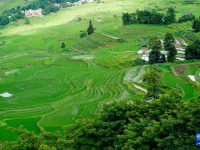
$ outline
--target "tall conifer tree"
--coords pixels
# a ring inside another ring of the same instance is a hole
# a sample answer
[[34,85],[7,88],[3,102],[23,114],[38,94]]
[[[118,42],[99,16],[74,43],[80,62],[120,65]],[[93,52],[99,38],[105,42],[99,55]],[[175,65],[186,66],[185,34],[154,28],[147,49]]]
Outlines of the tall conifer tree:
[[93,26],[91,21],[90,19],[88,30],[87,28],[88,35],[95,33],[94,32]]
[[195,32],[199,32],[200,28],[200,22],[198,20],[195,25]]
[[174,45],[175,43],[175,39],[172,34],[173,33],[167,32],[165,36],[164,43],[164,47],[167,52],[168,50],[167,57],[167,58],[169,62],[173,62],[176,58],[177,51]]

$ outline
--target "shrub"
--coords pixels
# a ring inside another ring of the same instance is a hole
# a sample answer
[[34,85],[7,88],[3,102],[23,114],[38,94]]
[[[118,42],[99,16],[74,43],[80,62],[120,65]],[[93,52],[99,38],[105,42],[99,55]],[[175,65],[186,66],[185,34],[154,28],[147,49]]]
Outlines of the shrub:
[[144,65],[145,64],[145,60],[142,59],[138,57],[134,60],[134,64],[133,62],[132,66]]
[[80,38],[87,37],[87,34],[88,33],[84,32],[80,34]]

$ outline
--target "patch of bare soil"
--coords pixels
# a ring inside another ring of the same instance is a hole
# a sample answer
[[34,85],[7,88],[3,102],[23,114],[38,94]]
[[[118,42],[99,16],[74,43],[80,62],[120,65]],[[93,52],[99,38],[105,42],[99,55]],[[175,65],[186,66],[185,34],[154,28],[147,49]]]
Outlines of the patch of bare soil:
[[141,50],[148,50],[148,47],[142,47]]
[[126,55],[125,55],[121,58],[126,58],[131,55],[133,54],[128,54]]
[[190,65],[186,66],[178,66],[174,69],[177,74],[180,75],[184,75],[185,70],[190,67],[195,66],[193,65]]
[[177,47],[181,47],[181,44],[174,44],[176,48]]

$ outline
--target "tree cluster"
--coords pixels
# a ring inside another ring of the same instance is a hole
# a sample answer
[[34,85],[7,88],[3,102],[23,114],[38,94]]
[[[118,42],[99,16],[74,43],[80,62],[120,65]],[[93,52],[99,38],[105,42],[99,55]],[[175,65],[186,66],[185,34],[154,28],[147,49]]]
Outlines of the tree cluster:
[[149,63],[151,64],[158,63],[162,63],[166,61],[165,59],[165,55],[163,54],[161,54],[160,50],[162,46],[161,47],[161,42],[158,38],[157,36],[152,35],[149,39],[149,49],[151,50],[149,54]]
[[185,14],[179,18],[178,22],[180,23],[188,21],[191,21],[195,19],[195,15],[191,14]]
[[167,25],[172,23],[175,22],[175,13],[174,9],[170,7],[167,11],[166,13],[166,17],[164,14],[158,13],[154,8],[152,11],[146,10],[136,10],[136,12],[134,13],[123,13],[122,15],[122,19],[123,25],[137,24],[153,24],[162,25],[163,23]]
[[200,59],[200,41],[198,38],[195,42],[187,46],[186,50],[185,51],[185,58],[186,60],[193,59]]
[[143,150],[158,149],[197,149],[195,142],[195,134],[200,131],[199,127],[200,121],[200,100],[196,100],[185,102],[183,101],[180,93],[175,88],[168,93],[161,95],[159,99],[153,99],[150,103],[145,100],[133,99],[133,103],[131,104],[124,101],[114,102],[110,104],[104,104],[102,110],[98,116],[96,116],[96,120],[91,120],[81,119],[77,120],[75,124],[69,125],[64,127],[65,132],[63,138],[59,131],[54,133],[50,133],[43,130],[39,136],[35,135],[34,133],[22,128],[17,129],[11,128],[20,135],[17,141],[8,141],[2,143],[2,149],[7,150],[46,150],[44,149],[53,150],[94,150],[121,150],[139,149]]

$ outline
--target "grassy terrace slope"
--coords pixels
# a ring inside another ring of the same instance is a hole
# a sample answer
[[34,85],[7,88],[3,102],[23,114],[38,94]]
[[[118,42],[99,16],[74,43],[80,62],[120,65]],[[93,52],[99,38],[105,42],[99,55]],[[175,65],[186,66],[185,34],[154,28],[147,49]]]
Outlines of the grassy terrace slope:
[[[142,9],[146,6],[154,7],[162,3],[158,1],[152,5],[148,5],[151,1],[118,1],[113,0],[98,4],[92,3],[70,8],[61,9],[60,12],[39,18],[30,18],[31,25],[25,26],[23,20],[20,20],[18,24],[10,24],[0,31],[0,40],[4,41],[0,46],[0,94],[6,92],[13,94],[11,97],[0,97],[0,140],[13,140],[17,138],[17,135],[6,129],[7,126],[18,127],[22,125],[29,130],[31,130],[38,134],[41,127],[48,131],[62,130],[62,126],[73,123],[80,118],[84,118],[95,119],[94,115],[98,113],[103,103],[108,103],[114,100],[120,100],[124,99],[128,101],[132,98],[142,98],[145,93],[133,84],[146,88],[146,84],[141,83],[140,76],[153,67],[149,65],[132,67],[126,63],[141,55],[137,53],[141,46],[137,39],[141,36],[145,37],[153,34],[162,38],[167,31],[174,31],[174,29],[163,26],[135,25],[126,26],[122,27],[121,16],[121,12],[133,11],[137,8]],[[172,63],[165,66],[156,66],[162,70],[163,80],[168,87],[176,87],[176,83],[168,82],[171,77],[185,91],[184,99],[192,98],[196,96],[196,91],[192,86],[185,74],[180,77],[186,79],[186,83],[171,73]],[[83,39],[79,38],[81,31],[86,31],[90,18],[96,30],[94,34]],[[62,42],[65,42],[67,52],[63,51],[60,47]],[[199,68],[195,69],[195,77],[199,80]],[[117,38],[126,40],[126,42],[120,42]],[[3,7],[9,4],[0,3]],[[77,21],[80,16],[82,21]],[[163,7],[168,5],[163,3]],[[194,75],[194,69],[190,69],[192,70]]]

